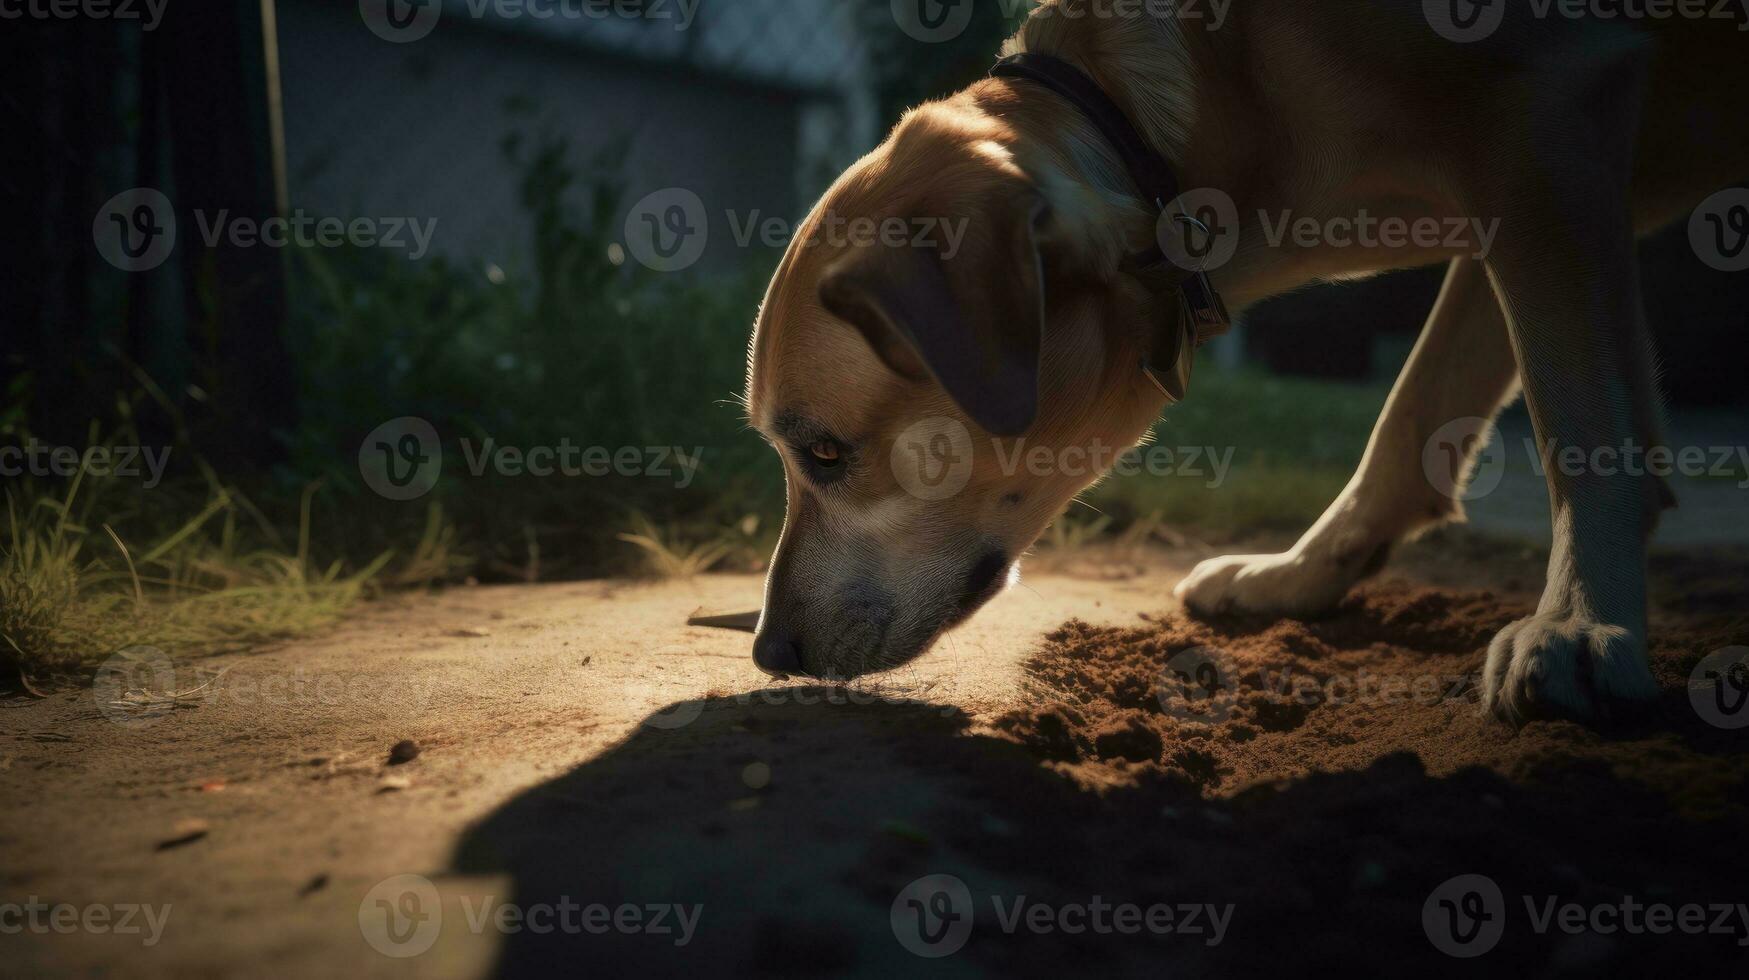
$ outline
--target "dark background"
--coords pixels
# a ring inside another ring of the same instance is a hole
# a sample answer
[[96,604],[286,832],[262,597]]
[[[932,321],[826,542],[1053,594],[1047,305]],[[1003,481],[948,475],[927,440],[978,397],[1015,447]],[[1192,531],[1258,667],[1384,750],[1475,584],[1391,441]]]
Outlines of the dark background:
[[[219,0],[197,6],[171,3],[155,28],[110,20],[13,20],[0,27],[0,104],[9,253],[1,273],[0,439],[86,445],[95,437],[180,445],[172,475],[187,480],[217,474],[281,522],[315,482],[314,522],[338,555],[371,554],[424,527],[429,515],[376,502],[359,486],[356,455],[365,432],[402,415],[430,419],[440,432],[546,444],[575,432],[598,444],[672,442],[712,446],[711,492],[680,495],[611,484],[561,490],[487,484],[439,494],[462,535],[490,554],[474,571],[525,567],[528,541],[591,571],[613,529],[568,515],[594,508],[721,525],[777,510],[782,485],[734,410],[748,328],[777,251],[735,245],[722,214],[798,217],[835,173],[875,143],[905,107],[951,91],[984,73],[1012,25],[995,3],[977,3],[971,27],[949,43],[920,44],[897,28],[888,1],[706,0],[691,28],[611,21],[564,23],[468,16],[452,2],[429,36],[407,44],[384,41],[348,2]],[[1221,369],[1387,385],[1431,305],[1441,277],[1435,268],[1307,289],[1262,305],[1210,359]],[[1677,226],[1644,244],[1649,312],[1665,357],[1665,386],[1676,409],[1746,404],[1737,372],[1749,353],[1749,276],[1720,274],[1700,263]],[[195,211],[260,219],[279,214],[436,220],[432,253],[415,258],[386,249],[206,246]],[[670,186],[696,191],[717,226],[704,260],[683,273],[654,274],[625,259],[623,225],[635,201]],[[92,223],[112,196],[133,187],[160,188],[174,203],[180,235],[171,259],[149,272],[120,272],[96,252]],[[134,502],[146,522],[161,505]]]

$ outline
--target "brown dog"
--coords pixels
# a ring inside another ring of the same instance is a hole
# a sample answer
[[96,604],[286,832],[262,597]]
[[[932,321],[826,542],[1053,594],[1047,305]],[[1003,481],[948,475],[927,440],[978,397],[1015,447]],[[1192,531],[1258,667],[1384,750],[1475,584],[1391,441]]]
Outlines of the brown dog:
[[[1488,419],[1523,388],[1540,442],[1552,449],[1660,445],[1659,408],[1634,263],[1634,241],[1749,171],[1749,45],[1738,18],[1607,19],[1561,6],[1441,0],[1233,0],[1221,24],[1175,16],[1172,4],[1045,0],[1005,51],[1049,53],[1088,74],[1177,172],[1182,187],[1217,190],[1241,217],[1221,229],[1230,257],[1210,273],[1233,310],[1316,280],[1449,260],[1447,283],[1346,491],[1289,553],[1221,558],[1200,565],[1176,590],[1190,610],[1310,614],[1332,606],[1404,537],[1462,513],[1450,486],[1436,487],[1422,466],[1427,445],[1458,419]],[[1003,587],[1022,553],[1119,448],[1142,441],[1166,400],[1138,367],[1159,325],[1180,314],[1172,292],[1125,260],[1154,242],[1160,210],[1140,197],[1110,144],[1068,100],[1027,80],[991,79],[909,113],[888,139],[826,192],[773,279],[752,343],[747,398],[752,420],[783,458],[790,493],[784,532],[770,571],[754,659],[769,672],[847,677],[906,663]],[[1658,476],[1548,469],[1555,539],[1543,599],[1534,616],[1506,627],[1489,650],[1483,697],[1508,720],[1558,711],[1593,718],[1613,703],[1656,693],[1646,662],[1645,547],[1669,495]],[[1488,233],[1391,242],[1282,237],[1274,215],[1341,229],[1366,215]],[[1474,438],[1455,441],[1460,485],[1477,448]],[[1045,446],[1052,466],[1018,463]]]

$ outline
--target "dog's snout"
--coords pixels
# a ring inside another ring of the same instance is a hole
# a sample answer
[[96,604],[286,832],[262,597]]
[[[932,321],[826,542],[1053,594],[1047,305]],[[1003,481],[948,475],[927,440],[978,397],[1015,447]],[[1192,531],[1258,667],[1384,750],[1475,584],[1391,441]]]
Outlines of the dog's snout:
[[773,627],[769,627],[761,630],[755,638],[753,655],[755,663],[762,671],[775,677],[781,678],[802,672],[801,643],[790,630]]

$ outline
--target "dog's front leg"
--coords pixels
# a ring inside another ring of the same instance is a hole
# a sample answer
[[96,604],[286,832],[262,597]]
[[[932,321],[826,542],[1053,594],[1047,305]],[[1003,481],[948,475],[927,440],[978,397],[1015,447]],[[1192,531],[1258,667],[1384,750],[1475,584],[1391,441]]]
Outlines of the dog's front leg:
[[1659,441],[1655,390],[1651,384],[1627,194],[1638,77],[1629,64],[1616,73],[1601,73],[1592,89],[1574,85],[1583,98],[1535,120],[1534,136],[1515,144],[1502,140],[1473,196],[1482,212],[1502,218],[1498,242],[1486,265],[1506,315],[1548,481],[1553,534],[1545,591],[1534,615],[1505,627],[1489,647],[1482,687],[1485,705],[1508,722],[1556,714],[1596,720],[1615,706],[1655,697],[1658,690],[1647,664],[1646,545],[1669,494],[1661,479],[1627,457]]
[[[1447,447],[1433,444],[1454,420],[1488,420],[1517,390],[1518,371],[1506,325],[1481,263],[1473,258],[1454,259],[1437,303],[1388,400],[1354,478],[1316,524],[1290,550],[1282,554],[1226,556],[1201,563],[1174,591],[1192,610],[1205,615],[1228,611],[1302,616],[1325,611],[1336,604],[1355,583],[1378,569],[1394,543],[1433,523],[1462,516],[1456,488],[1481,445],[1474,440],[1452,439]],[[1438,464],[1448,468],[1437,481],[1425,465],[1431,445]],[[1475,423],[1473,435],[1486,427]]]

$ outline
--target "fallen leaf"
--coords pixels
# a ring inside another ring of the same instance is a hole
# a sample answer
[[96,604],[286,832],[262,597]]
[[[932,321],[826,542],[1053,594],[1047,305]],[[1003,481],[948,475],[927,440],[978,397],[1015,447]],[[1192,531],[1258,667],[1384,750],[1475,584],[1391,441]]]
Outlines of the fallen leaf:
[[298,897],[303,898],[323,889],[328,885],[330,879],[328,873],[320,873],[311,878],[298,892]]
[[163,851],[185,846],[205,838],[210,832],[210,825],[205,819],[191,818],[179,821],[173,827],[172,836],[159,842],[156,846],[156,850]]
[[686,625],[751,633],[757,629],[760,613],[759,609],[749,612],[726,614],[706,614],[696,613],[686,621]]

